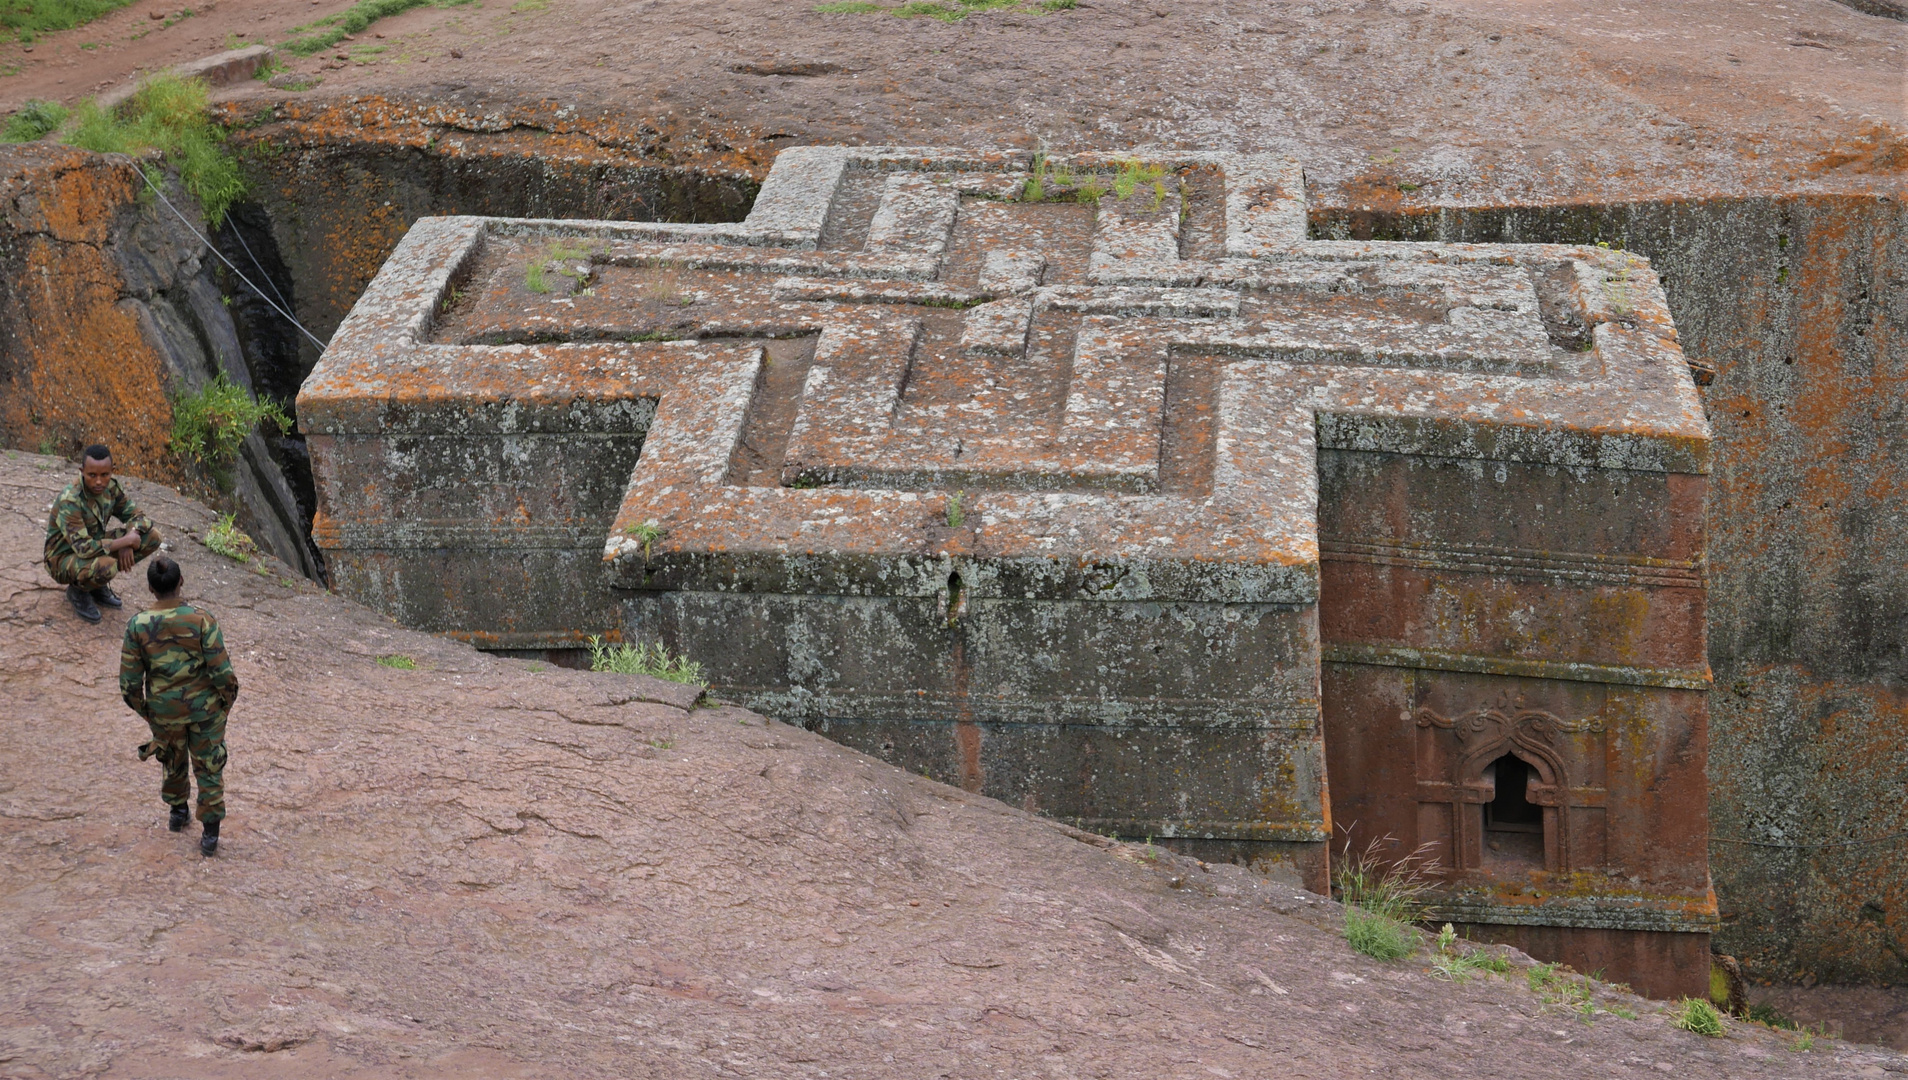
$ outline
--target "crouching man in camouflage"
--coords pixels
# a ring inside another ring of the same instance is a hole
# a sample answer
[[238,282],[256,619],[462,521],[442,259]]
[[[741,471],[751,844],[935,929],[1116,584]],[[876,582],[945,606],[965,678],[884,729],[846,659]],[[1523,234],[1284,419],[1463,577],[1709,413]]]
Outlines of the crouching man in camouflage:
[[[109,448],[94,443],[83,451],[81,478],[67,486],[56,499],[49,516],[44,552],[44,564],[55,581],[67,586],[67,597],[82,620],[97,623],[102,618],[98,605],[119,608],[123,603],[108,585],[117,572],[126,571],[158,550],[161,538],[149,518],[143,514],[113,475],[113,464]],[[116,528],[108,525],[115,516],[123,523]]]
[[165,769],[160,796],[170,808],[169,829],[181,832],[188,824],[188,762],[198,787],[198,816],[204,826],[199,848],[208,856],[216,852],[224,807],[221,772],[228,758],[224,738],[226,716],[239,690],[215,617],[185,603],[181,598],[182,572],[173,559],[161,554],[151,562],[146,576],[156,604],[129,620],[122,648],[120,686],[125,703],[148,722],[153,739],[139,747],[140,760],[155,756]]

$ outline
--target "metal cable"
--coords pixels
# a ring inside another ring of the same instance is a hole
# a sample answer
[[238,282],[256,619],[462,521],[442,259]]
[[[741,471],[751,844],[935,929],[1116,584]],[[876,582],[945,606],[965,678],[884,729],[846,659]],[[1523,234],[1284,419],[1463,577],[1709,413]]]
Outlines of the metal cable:
[[159,198],[202,243],[265,303],[289,322],[323,351],[328,348],[328,343],[320,339],[305,327],[287,310],[276,302],[241,272],[166,196],[163,191],[144,171],[137,162],[132,162],[133,167]]

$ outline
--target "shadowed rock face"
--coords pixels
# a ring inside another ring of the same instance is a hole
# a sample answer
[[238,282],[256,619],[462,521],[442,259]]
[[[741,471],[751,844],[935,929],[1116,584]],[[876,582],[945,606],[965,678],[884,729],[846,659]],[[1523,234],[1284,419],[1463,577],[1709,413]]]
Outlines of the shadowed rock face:
[[[323,507],[315,531],[345,590],[411,623],[499,649],[572,648],[594,632],[663,640],[701,660],[725,693],[906,765],[1089,827],[1266,860],[1287,860],[1322,889],[1334,803],[1352,846],[1388,860],[1421,846],[1437,865],[1441,917],[1480,924],[1665,995],[1701,988],[1714,912],[1705,859],[1702,521],[1709,431],[1653,272],[1642,258],[1599,248],[1308,242],[1300,174],[1276,159],[1201,154],[1149,162],[951,150],[785,151],[743,224],[683,227],[441,218],[416,225],[346,321],[299,398]],[[1492,818],[1498,776],[1525,819]]]

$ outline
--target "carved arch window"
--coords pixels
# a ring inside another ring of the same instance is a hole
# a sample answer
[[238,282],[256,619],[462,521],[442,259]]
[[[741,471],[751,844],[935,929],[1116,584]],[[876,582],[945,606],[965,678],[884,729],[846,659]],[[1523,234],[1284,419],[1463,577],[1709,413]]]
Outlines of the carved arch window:
[[[1600,721],[1569,722],[1542,710],[1481,708],[1448,719],[1430,708],[1419,708],[1411,714],[1417,728],[1449,732],[1457,745],[1430,756],[1420,740],[1419,803],[1448,804],[1449,842],[1450,868],[1460,874],[1485,872],[1485,808],[1497,795],[1493,765],[1508,755],[1525,763],[1530,771],[1525,798],[1542,809],[1543,869],[1554,873],[1578,868],[1575,806],[1602,805],[1602,790],[1582,787],[1572,775],[1567,739],[1574,732],[1602,729]],[[1427,756],[1438,764],[1425,770]]]

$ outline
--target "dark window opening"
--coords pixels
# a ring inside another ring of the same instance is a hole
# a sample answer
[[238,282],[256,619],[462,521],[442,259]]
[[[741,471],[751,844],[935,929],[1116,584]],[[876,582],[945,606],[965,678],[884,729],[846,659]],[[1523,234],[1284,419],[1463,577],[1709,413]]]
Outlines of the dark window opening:
[[1495,794],[1493,800],[1485,806],[1485,826],[1487,830],[1517,832],[1543,832],[1543,807],[1528,802],[1527,787],[1533,773],[1528,763],[1514,755],[1507,754],[1496,761],[1488,768],[1486,775],[1494,778]]

